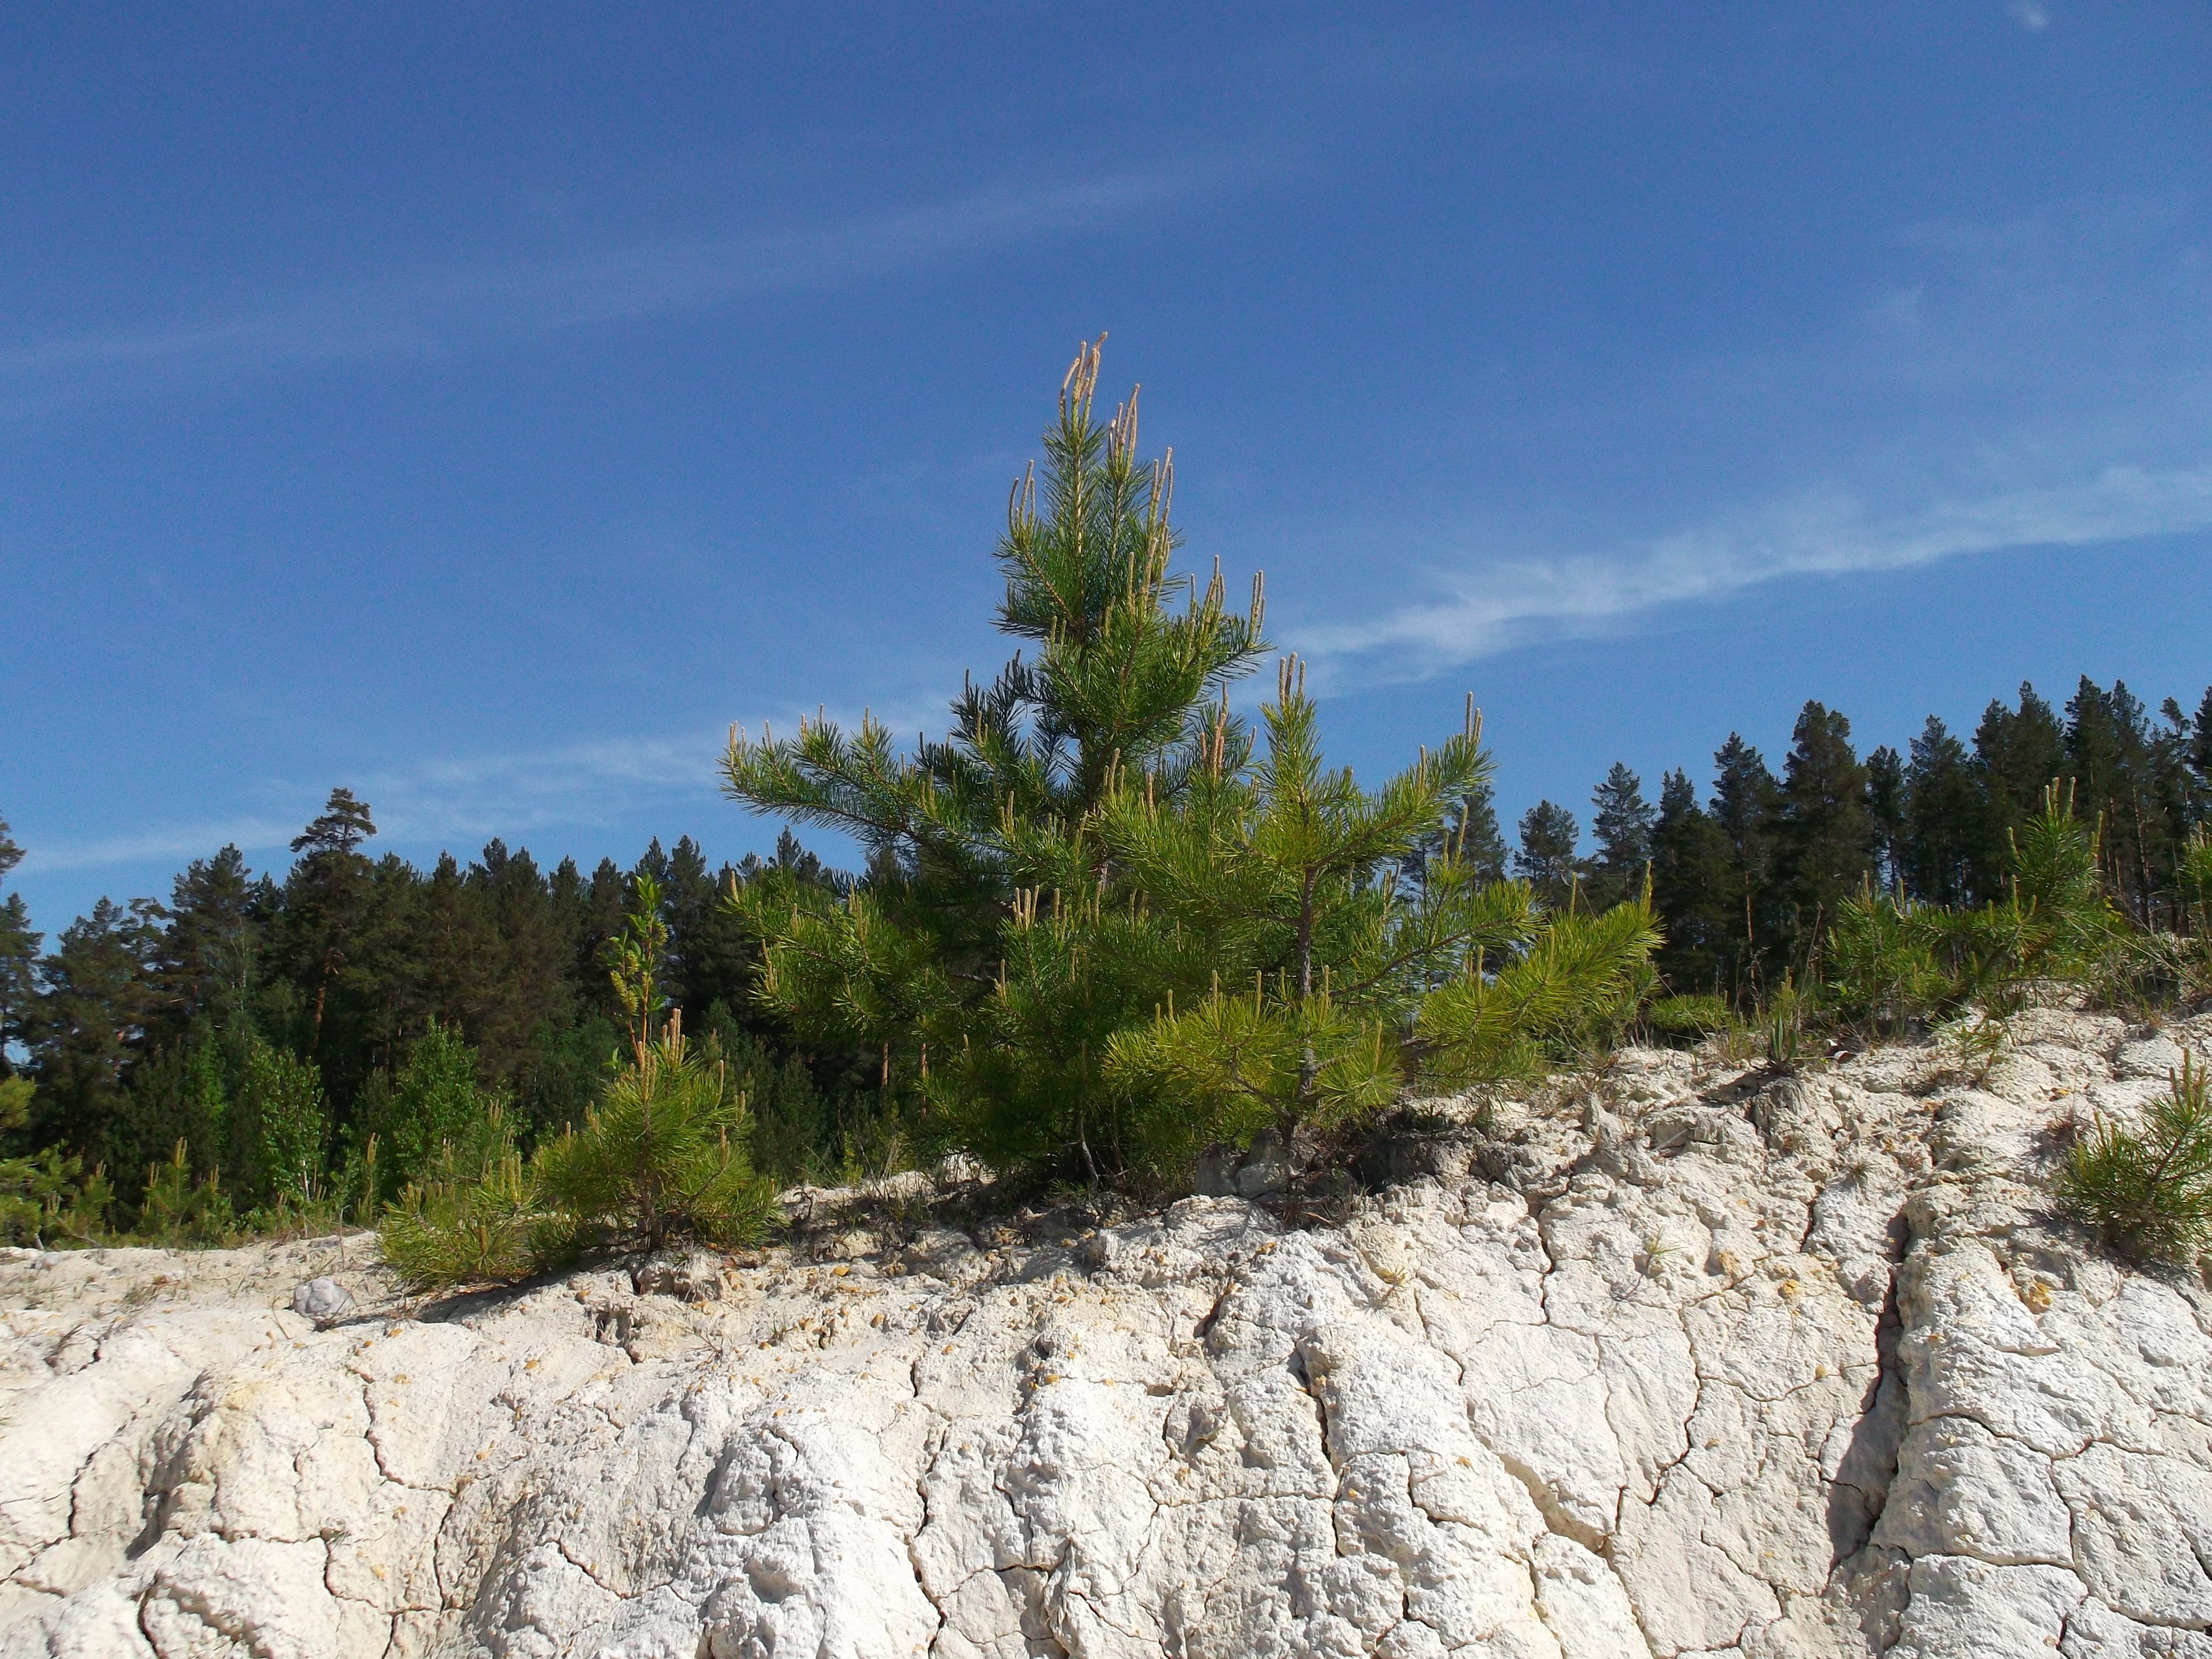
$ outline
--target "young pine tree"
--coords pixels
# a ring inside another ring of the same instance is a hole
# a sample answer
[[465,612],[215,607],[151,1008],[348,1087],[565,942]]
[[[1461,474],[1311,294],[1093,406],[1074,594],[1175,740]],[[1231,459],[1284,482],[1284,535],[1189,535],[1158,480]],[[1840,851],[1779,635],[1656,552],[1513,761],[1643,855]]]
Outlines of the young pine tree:
[[[722,768],[726,793],[755,809],[851,833],[868,854],[870,878],[848,894],[766,869],[738,895],[763,951],[757,994],[806,1040],[878,1053],[884,1095],[902,1088],[929,1113],[928,1133],[995,1159],[1098,1158],[1112,1138],[1100,1067],[1108,1034],[1149,1012],[1158,959],[1194,947],[1097,898],[1114,878],[1096,815],[1123,782],[1167,805],[1243,763],[1250,738],[1225,707],[1226,689],[1263,650],[1260,583],[1248,614],[1230,611],[1218,571],[1204,585],[1173,570],[1172,460],[1139,461],[1136,394],[1103,422],[1093,407],[1100,350],[1082,349],[1063,382],[1056,421],[1045,433],[1046,467],[1016,482],[995,556],[1006,583],[998,624],[1025,647],[989,685],[969,684],[953,705],[951,732],[901,753],[888,729],[866,714],[853,732],[817,719],[787,738],[733,736]],[[1022,1031],[1024,1060],[1008,1064],[1002,1034]],[[1094,940],[1079,917],[1092,911],[1115,938]]]
[[756,1239],[766,1229],[773,1197],[750,1163],[750,1103],[732,1085],[726,1060],[690,1048],[663,979],[669,935],[660,890],[649,877],[635,883],[636,905],[608,952],[610,976],[629,1026],[630,1057],[580,1126],[542,1150],[533,1170],[534,1197],[540,1209],[560,1218],[564,1246],[626,1244],[657,1251],[678,1233],[725,1244]]
[[[871,717],[853,734],[817,720],[782,741],[734,737],[723,768],[726,791],[753,807],[852,832],[869,852],[868,876],[849,891],[811,886],[763,868],[736,898],[764,944],[756,994],[810,1041],[863,1044],[879,1055],[884,1095],[904,1093],[923,1135],[1005,1170],[1103,1182],[1157,1183],[1206,1141],[1380,1105],[1425,1055],[1461,1042],[1452,1021],[1419,1031],[1419,1008],[1467,975],[1482,981],[1532,943],[1527,890],[1472,879],[1451,817],[1473,829],[1483,778],[1472,727],[1374,793],[1322,763],[1310,700],[1294,664],[1285,666],[1261,754],[1225,693],[1262,649],[1259,584],[1248,615],[1228,611],[1218,572],[1205,585],[1171,572],[1170,468],[1135,460],[1135,398],[1103,426],[1091,413],[1097,351],[1086,346],[1065,381],[1044,472],[1016,483],[997,556],[1008,581],[1000,625],[1036,651],[958,699],[951,734],[904,753]],[[1404,874],[1417,847],[1430,850],[1415,880]]]
[[1478,886],[1449,854],[1429,866],[1424,883],[1400,892],[1405,854],[1442,828],[1449,807],[1487,773],[1472,726],[1373,793],[1322,763],[1314,704],[1296,659],[1280,664],[1277,700],[1265,708],[1266,748],[1248,777],[1229,775],[1167,806],[1127,788],[1109,801],[1102,825],[1110,855],[1149,904],[1206,946],[1220,974],[1207,992],[1176,1010],[1164,1002],[1151,1024],[1113,1036],[1109,1071],[1123,1091],[1163,1106],[1197,1140],[1244,1138],[1269,1122],[1281,1131],[1389,1104],[1407,1079],[1411,1018],[1426,992],[1484,945],[1499,951],[1528,938],[1526,896],[1516,889]]

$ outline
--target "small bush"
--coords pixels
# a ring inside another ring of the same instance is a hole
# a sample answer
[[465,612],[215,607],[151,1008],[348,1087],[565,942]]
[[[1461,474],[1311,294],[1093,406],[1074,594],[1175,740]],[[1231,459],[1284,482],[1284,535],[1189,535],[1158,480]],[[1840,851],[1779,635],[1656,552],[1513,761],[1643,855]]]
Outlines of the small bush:
[[225,1246],[234,1241],[237,1223],[228,1197],[221,1191],[219,1176],[212,1170],[197,1183],[193,1181],[186,1139],[177,1139],[170,1159],[149,1166],[137,1231],[148,1243],[172,1248],[188,1246]]
[[2101,1118],[2089,1135],[2073,1148],[2057,1183],[2058,1195],[2069,1209],[2124,1250],[2136,1256],[2181,1261],[2212,1237],[2212,1107],[2204,1072],[2186,1056],[2166,1097],[2150,1105],[2142,1131],[2132,1131]]
[[1936,927],[1931,916],[1919,907],[1869,892],[1856,899],[1844,901],[1827,936],[1825,969],[1827,993],[1836,1013],[1871,1036],[1894,1032],[1926,1014],[1950,988],[1936,959]]
[[565,1249],[572,1230],[540,1208],[504,1111],[495,1105],[471,1127],[465,1142],[444,1141],[381,1219],[380,1244],[384,1257],[410,1288],[420,1290],[520,1279],[554,1261]]
[[773,1212],[773,1190],[754,1174],[748,1153],[749,1103],[719,1056],[689,1050],[678,1014],[666,1009],[657,982],[665,936],[657,885],[641,877],[635,911],[609,951],[614,988],[631,1025],[631,1060],[612,1079],[580,1128],[568,1130],[525,1163],[504,1106],[495,1102],[471,1119],[465,1115],[381,1219],[384,1257],[414,1290],[520,1279],[587,1249],[659,1249],[678,1233],[722,1244],[751,1241],[763,1234]]
[[1667,996],[1652,1003],[1644,1014],[1645,1022],[1655,1038],[1669,1044],[1692,1045],[1706,1037],[1732,1031],[1739,1023],[1725,999],[1711,994]]
[[631,1244],[658,1250],[674,1232],[724,1243],[750,1241],[765,1231],[773,1197],[752,1170],[747,1150],[749,1122],[746,1097],[730,1090],[726,1064],[689,1053],[678,1020],[672,1016],[656,1040],[637,1046],[635,1062],[617,1075],[581,1127],[542,1149],[534,1169],[540,1204],[567,1217],[575,1243]]
[[279,1210],[313,1203],[329,1133],[328,1115],[319,1071],[313,1063],[301,1060],[255,1036],[250,1039],[235,1130],[243,1141],[246,1164],[258,1178],[258,1197],[270,1200]]
[[507,1104],[500,1093],[486,1091],[477,1079],[476,1056],[458,1027],[433,1020],[409,1048],[405,1062],[394,1077],[380,1073],[371,1080],[365,1117],[389,1152],[381,1177],[392,1186],[404,1186],[434,1159],[442,1143],[467,1143],[489,1114]]
[[1952,1068],[1978,1084],[1985,1082],[1992,1068],[2009,1045],[2012,1033],[2005,1021],[1982,1011],[1960,1016],[1937,1029],[1938,1043]]
[[103,1170],[96,1165],[88,1175],[82,1158],[51,1146],[32,1158],[0,1159],[0,1243],[53,1249],[110,1243],[106,1217],[115,1197]]

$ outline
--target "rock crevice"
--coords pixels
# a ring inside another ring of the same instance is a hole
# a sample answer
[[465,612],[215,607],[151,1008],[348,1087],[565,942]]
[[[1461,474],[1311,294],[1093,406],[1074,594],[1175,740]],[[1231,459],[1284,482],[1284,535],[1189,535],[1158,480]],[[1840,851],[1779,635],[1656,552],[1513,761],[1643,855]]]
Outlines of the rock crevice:
[[1792,1078],[1632,1050],[1570,1100],[1497,1103],[1455,1155],[1431,1132],[1417,1179],[1370,1197],[1338,1228],[1288,1228],[1262,1197],[1205,1196],[1080,1241],[927,1232],[905,1250],[647,1265],[479,1300],[445,1323],[404,1316],[371,1271],[335,1274],[358,1307],[323,1324],[292,1311],[291,1290],[331,1267],[313,1245],[194,1257],[123,1250],[0,1260],[0,1656],[1541,1656],[1546,1659],[2212,1655],[2212,1297],[2194,1279],[2124,1271],[2047,1212],[2039,1186],[2071,1123],[2137,1110],[2160,1087],[2160,1056],[2212,1047],[2204,1020],[2148,1038],[2106,1018],[2039,1012],[1982,1083],[1947,1077],[1930,1048],[1887,1047]]

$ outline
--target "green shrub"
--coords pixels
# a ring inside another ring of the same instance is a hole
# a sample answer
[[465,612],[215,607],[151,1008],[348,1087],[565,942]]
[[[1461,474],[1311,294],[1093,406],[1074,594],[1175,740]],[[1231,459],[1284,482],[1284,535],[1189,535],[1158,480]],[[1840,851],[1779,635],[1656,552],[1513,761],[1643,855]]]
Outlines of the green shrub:
[[96,1165],[87,1174],[82,1158],[51,1146],[33,1157],[0,1159],[0,1239],[15,1245],[49,1248],[88,1246],[109,1242],[108,1218],[115,1197],[103,1170]]
[[658,981],[666,937],[656,884],[640,877],[623,933],[610,944],[611,979],[631,1027],[631,1054],[584,1119],[524,1161],[505,1106],[495,1101],[443,1137],[380,1221],[383,1254],[405,1283],[417,1291],[521,1279],[590,1249],[660,1249],[678,1234],[726,1244],[759,1238],[774,1213],[773,1192],[750,1168],[746,1096],[732,1087],[726,1062],[688,1050],[678,1015],[666,1008]]
[[380,1241],[383,1256],[410,1288],[421,1290],[520,1279],[559,1259],[574,1235],[562,1217],[545,1212],[515,1146],[511,1125],[503,1109],[495,1105],[469,1127],[464,1141],[442,1141],[380,1220]]
[[1615,1040],[1653,984],[1650,957],[1661,937],[1646,898],[1597,913],[1555,915],[1538,919],[1525,945],[1490,958],[1478,952],[1463,975],[1439,987],[1421,1001],[1414,1023],[1415,1039],[1423,1045],[1422,1075],[1436,1084],[1455,1086],[1531,1075],[1555,1062],[1579,1059]]
[[385,1150],[377,1179],[397,1188],[414,1179],[447,1142],[467,1142],[492,1112],[507,1108],[503,1096],[483,1087],[477,1076],[475,1051],[465,1042],[459,1028],[431,1020],[423,1034],[410,1046],[404,1063],[395,1076],[377,1075],[371,1082],[364,1116]]
[[149,1165],[136,1231],[149,1243],[169,1248],[227,1245],[235,1241],[236,1220],[228,1197],[221,1191],[219,1174],[211,1170],[198,1182],[193,1180],[188,1142],[179,1137],[168,1160]]
[[726,1064],[689,1053],[678,1017],[672,1015],[654,1039],[637,1044],[633,1062],[622,1070],[580,1126],[542,1148],[532,1172],[539,1207],[562,1217],[568,1243],[659,1249],[674,1235],[683,1234],[720,1243],[744,1243],[761,1237],[773,1212],[773,1194],[751,1170],[748,1150],[749,1120],[745,1097],[729,1088]]
[[1802,1056],[1814,1008],[1813,999],[1799,989],[1791,976],[1785,975],[1783,981],[1760,1009],[1755,1022],[1763,1037],[1765,1060],[1769,1066],[1785,1070],[1796,1068]]
[[1741,1024],[1725,998],[1709,994],[1662,997],[1652,1002],[1644,1012],[1644,1022],[1654,1036],[1664,1043],[1692,1044],[1709,1036],[1731,1032]]
[[2058,1194],[2068,1208],[2130,1255],[2183,1261],[2212,1237],[2212,1107],[2204,1072],[2186,1056],[2166,1095],[2148,1108],[2142,1131],[2130,1130],[2103,1118],[2071,1151],[2057,1183]]
[[329,1121],[317,1066],[274,1048],[257,1036],[250,1037],[234,1126],[256,1187],[253,1196],[281,1206],[301,1206],[313,1202],[322,1167]]
[[2212,830],[2202,824],[2192,830],[2178,860],[2177,885],[2184,909],[2185,930],[2199,939],[2212,934]]

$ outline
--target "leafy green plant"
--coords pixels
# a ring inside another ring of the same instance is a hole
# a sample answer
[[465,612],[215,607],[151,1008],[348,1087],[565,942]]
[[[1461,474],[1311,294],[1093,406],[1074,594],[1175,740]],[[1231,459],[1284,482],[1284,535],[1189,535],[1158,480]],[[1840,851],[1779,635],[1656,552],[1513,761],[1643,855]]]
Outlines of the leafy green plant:
[[1828,934],[1822,963],[1829,1003],[1842,1018],[1856,1025],[1870,1036],[1893,1033],[1927,1013],[1948,994],[1952,984],[1937,963],[1938,928],[1927,909],[1871,890],[1842,902]]
[[2102,1118],[2071,1151],[2057,1181],[2057,1194],[2067,1207],[2131,1255],[2179,1261],[2202,1246],[2212,1234],[2212,1106],[2204,1071],[2186,1055],[2166,1096],[2150,1105],[2140,1132]]
[[457,1027],[433,1020],[409,1048],[405,1061],[395,1076],[377,1075],[371,1083],[364,1116],[385,1152],[373,1170],[377,1181],[404,1186],[433,1158],[442,1143],[468,1139],[479,1121],[507,1104],[500,1092],[486,1090],[477,1079],[475,1054]]
[[1654,1036],[1664,1043],[1692,1044],[1706,1037],[1728,1034],[1741,1024],[1726,1000],[1713,994],[1664,996],[1655,1000],[1644,1010],[1644,1022]]
[[1755,1022],[1763,1037],[1765,1060],[1769,1066],[1785,1070],[1797,1067],[1802,1055],[1813,1006],[1812,1000],[1788,974],[1763,1006]]
[[747,1152],[747,1100],[730,1087],[726,1063],[688,1049],[678,1012],[669,1008],[659,979],[666,935],[655,884],[641,877],[635,885],[635,905],[607,952],[613,988],[630,1025],[631,1054],[584,1119],[524,1161],[505,1107],[496,1101],[443,1139],[381,1219],[384,1255],[414,1289],[518,1279],[590,1248],[660,1249],[679,1234],[727,1244],[759,1237],[773,1214],[773,1193],[753,1173]]
[[149,1166],[136,1231],[149,1243],[170,1248],[228,1245],[236,1237],[237,1222],[229,1198],[221,1189],[219,1172],[211,1170],[195,1182],[187,1141],[180,1137],[175,1144],[170,1159]]
[[560,1258],[574,1234],[561,1215],[547,1215],[514,1143],[513,1127],[503,1109],[495,1105],[470,1127],[465,1141],[443,1140],[381,1218],[379,1243],[384,1257],[410,1288],[420,1291],[459,1285],[517,1280]]
[[2011,1032],[2007,1022],[1981,1009],[1964,1013],[1944,1024],[1936,1031],[1939,1048],[1953,1068],[1978,1085],[1986,1082],[1990,1073],[2010,1044]]
[[314,1066],[273,1047],[257,1036],[252,1038],[246,1055],[243,1085],[234,1116],[234,1130],[243,1141],[248,1166],[258,1180],[258,1195],[288,1206],[308,1204],[316,1198],[329,1122],[319,1076]]

